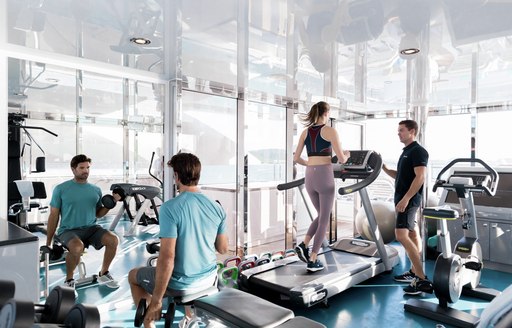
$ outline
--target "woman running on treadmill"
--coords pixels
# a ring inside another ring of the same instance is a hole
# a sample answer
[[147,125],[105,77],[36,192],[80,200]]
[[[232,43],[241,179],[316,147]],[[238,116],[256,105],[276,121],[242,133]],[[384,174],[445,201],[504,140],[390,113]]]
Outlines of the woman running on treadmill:
[[[317,257],[326,233],[335,195],[335,189],[334,176],[331,159],[333,149],[337,156],[339,163],[345,163],[350,156],[350,152],[342,150],[340,140],[337,131],[332,127],[326,125],[329,119],[330,107],[328,103],[321,101],[312,106],[308,114],[301,118],[306,128],[301,134],[294,156],[294,162],[306,166],[305,181],[305,187],[314,206],[317,211],[318,215],[312,222],[303,241],[295,248],[300,259],[307,263],[307,270],[311,272],[322,270],[324,266]],[[307,153],[307,160],[300,157],[305,145]],[[311,253],[309,253],[309,242],[314,238]]]

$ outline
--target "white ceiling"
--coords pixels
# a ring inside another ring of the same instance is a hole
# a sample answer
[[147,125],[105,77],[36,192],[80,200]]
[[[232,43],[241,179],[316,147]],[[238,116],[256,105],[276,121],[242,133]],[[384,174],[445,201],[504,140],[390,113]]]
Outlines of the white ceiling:
[[[248,76],[264,77],[261,88],[271,80],[296,78],[300,87],[316,94],[316,87],[307,84],[318,84],[316,79],[323,73],[328,74],[332,64],[330,49],[336,48],[338,96],[344,98],[354,97],[354,69],[356,44],[366,43],[368,109],[372,108],[372,103],[396,105],[404,101],[406,59],[397,54],[405,35],[429,41],[421,47],[422,54],[428,54],[432,88],[441,92],[432,97],[432,102],[444,105],[455,102],[466,103],[470,101],[465,91],[475,62],[474,55],[478,53],[476,65],[480,71],[491,70],[494,84],[512,84],[507,76],[500,82],[500,72],[505,72],[512,60],[512,18],[512,0],[271,0],[243,1],[237,0],[7,0],[8,18],[8,43],[57,54],[84,58],[98,62],[112,64],[160,74],[164,73],[164,59],[173,49],[163,49],[167,45],[175,47],[174,42],[164,42],[169,33],[168,28],[180,26],[183,38],[183,74],[229,85],[237,84],[236,70],[232,71],[231,63],[237,64],[237,42],[243,14],[247,12],[249,61],[253,65]],[[291,51],[287,37],[292,38],[296,53],[299,73],[309,77],[290,76],[286,69],[287,52]],[[146,37],[152,41],[148,46],[136,46],[128,40],[133,37]],[[247,6],[247,11],[240,10],[241,3]],[[293,34],[289,29],[293,17]]]

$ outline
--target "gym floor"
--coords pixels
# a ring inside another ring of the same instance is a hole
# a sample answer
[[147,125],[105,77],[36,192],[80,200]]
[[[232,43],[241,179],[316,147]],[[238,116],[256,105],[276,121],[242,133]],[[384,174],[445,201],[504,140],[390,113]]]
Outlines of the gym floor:
[[[404,304],[409,297],[404,295],[402,291],[403,284],[395,282],[392,278],[393,274],[401,273],[409,268],[408,261],[401,246],[397,244],[391,244],[399,250],[400,261],[391,274],[385,274],[378,276],[330,298],[327,306],[319,305],[306,309],[293,307],[288,303],[279,304],[294,310],[296,316],[304,316],[324,324],[327,328],[358,327],[378,327],[382,326],[406,328],[419,327],[440,327],[437,322],[404,311]],[[129,221],[121,220],[115,230],[120,239],[120,246],[110,271],[120,283],[121,287],[115,290],[94,284],[77,288],[78,297],[77,302],[96,305],[101,313],[101,327],[132,327],[135,310],[131,297],[127,276],[130,269],[137,266],[144,266],[151,255],[145,249],[146,241],[155,239],[158,232],[158,226],[138,227],[138,231],[134,237],[123,237],[124,231],[129,228]],[[512,282],[512,274],[485,268],[482,274],[481,284],[502,291]],[[463,296],[453,307],[478,316],[489,302]],[[98,273],[103,255],[103,250],[97,251],[91,246],[83,257],[89,275]],[[65,264],[50,266],[48,281],[50,289],[63,283],[65,276]],[[434,261],[428,259],[425,264],[427,275],[432,278]],[[425,294],[418,296],[409,296],[437,303],[434,295]],[[106,228],[111,224],[112,216],[98,222]],[[174,326],[183,316],[182,308],[177,309]],[[40,245],[45,244],[45,235],[40,235]],[[44,286],[44,270],[41,270],[41,285]],[[156,325],[163,328],[163,320]],[[451,327],[444,323],[444,327]]]

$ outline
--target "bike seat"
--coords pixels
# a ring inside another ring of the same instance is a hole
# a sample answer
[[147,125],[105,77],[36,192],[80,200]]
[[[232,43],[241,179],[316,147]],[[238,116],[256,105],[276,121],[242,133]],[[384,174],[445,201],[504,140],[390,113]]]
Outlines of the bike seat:
[[423,215],[425,218],[432,219],[436,219],[455,220],[459,218],[459,213],[455,210],[448,207],[428,207],[423,209]]

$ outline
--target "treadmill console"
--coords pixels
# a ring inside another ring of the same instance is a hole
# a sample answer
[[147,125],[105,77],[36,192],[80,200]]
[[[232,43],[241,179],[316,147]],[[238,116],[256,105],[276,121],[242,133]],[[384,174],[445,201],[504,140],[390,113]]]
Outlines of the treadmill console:
[[372,152],[373,151],[365,150],[350,150],[350,156],[346,163],[342,164],[341,163],[341,168],[344,169],[365,170],[369,169],[368,161]]
[[459,178],[468,178],[471,183],[466,183],[465,186],[470,187],[474,187],[479,186],[486,187],[490,188],[492,182],[491,177],[489,174],[485,174],[471,173],[467,172],[469,173],[456,173],[451,176],[450,175],[449,182],[453,182],[454,179]]

